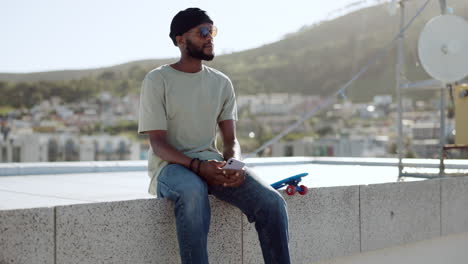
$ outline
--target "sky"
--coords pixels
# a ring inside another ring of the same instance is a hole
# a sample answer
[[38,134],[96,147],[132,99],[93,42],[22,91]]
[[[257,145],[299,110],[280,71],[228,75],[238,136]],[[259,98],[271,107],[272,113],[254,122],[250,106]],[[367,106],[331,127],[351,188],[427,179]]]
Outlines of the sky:
[[141,59],[174,58],[179,55],[179,50],[172,43],[168,36],[170,23],[176,13],[189,7],[199,7],[207,12],[218,28],[218,34],[214,41],[216,55],[225,54],[257,47],[279,40],[289,33],[295,32],[304,26],[313,24],[337,14],[338,10],[358,0],[289,0],[285,1],[249,0],[222,1],[218,0],[165,0],[0,0],[0,72],[9,72],[14,73],[47,71],[69,69],[83,69],[105,67]]

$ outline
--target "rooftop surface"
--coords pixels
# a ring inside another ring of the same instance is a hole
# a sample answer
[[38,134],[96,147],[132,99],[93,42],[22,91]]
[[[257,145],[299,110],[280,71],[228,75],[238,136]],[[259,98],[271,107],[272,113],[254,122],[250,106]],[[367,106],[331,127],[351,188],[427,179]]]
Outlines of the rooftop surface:
[[[0,177],[0,210],[42,207],[50,207],[60,205],[152,198],[147,192],[149,182],[149,178],[145,169],[146,162],[138,161],[126,161],[121,163],[111,162],[86,162],[27,164],[1,164],[0,168],[3,172]],[[394,159],[350,158],[327,158],[323,159],[311,158],[256,158],[245,160],[266,182],[271,183],[293,175],[305,172],[310,174],[301,183],[309,187],[309,191],[313,191],[313,188],[324,187],[375,184],[379,183],[396,182],[398,178],[398,170]],[[417,170],[427,172],[435,172],[438,160],[413,160],[414,165],[426,167]],[[7,168],[22,167],[22,173],[15,175],[6,175]],[[468,168],[468,161],[459,161],[455,167],[461,167],[465,172]],[[424,180],[420,178],[410,178],[406,177],[405,181]],[[26,172],[37,172],[37,174],[21,175]],[[89,169],[93,166],[100,169]],[[47,175],[47,171],[55,172]]]

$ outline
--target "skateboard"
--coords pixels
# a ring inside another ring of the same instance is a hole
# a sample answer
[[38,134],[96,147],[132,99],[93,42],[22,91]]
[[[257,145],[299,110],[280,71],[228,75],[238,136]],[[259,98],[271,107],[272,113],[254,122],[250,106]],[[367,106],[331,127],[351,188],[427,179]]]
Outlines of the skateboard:
[[302,185],[298,186],[302,179],[302,177],[304,177],[308,175],[308,173],[302,173],[284,179],[279,181],[272,184],[271,185],[274,189],[278,189],[287,186],[286,189],[286,193],[289,195],[294,195],[296,191],[300,194],[303,195],[307,194],[308,190],[307,186]]

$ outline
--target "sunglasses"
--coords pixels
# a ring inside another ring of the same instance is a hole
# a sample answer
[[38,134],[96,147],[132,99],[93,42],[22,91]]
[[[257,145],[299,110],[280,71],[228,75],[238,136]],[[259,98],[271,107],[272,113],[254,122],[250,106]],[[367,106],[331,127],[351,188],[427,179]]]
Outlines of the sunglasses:
[[212,25],[214,26],[201,26],[199,29],[198,33],[201,38],[207,38],[209,34],[211,37],[215,37],[216,36],[218,31],[216,26]]

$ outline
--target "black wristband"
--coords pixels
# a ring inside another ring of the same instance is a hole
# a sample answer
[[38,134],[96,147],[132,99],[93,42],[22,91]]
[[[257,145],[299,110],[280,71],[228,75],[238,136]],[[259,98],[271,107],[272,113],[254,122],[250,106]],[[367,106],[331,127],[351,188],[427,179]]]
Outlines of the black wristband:
[[198,158],[194,158],[190,161],[189,168],[189,169],[193,171],[192,166],[193,162],[196,160],[198,160]]
[[199,160],[199,161],[196,173],[199,174],[200,173],[201,163],[205,161],[201,160]]

